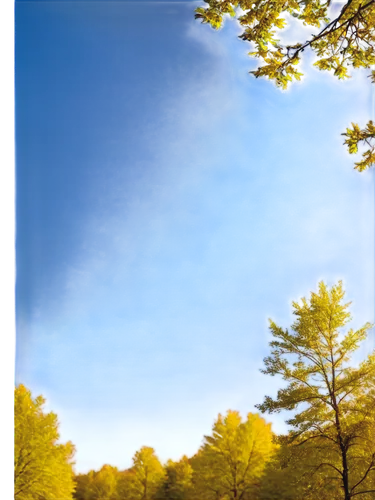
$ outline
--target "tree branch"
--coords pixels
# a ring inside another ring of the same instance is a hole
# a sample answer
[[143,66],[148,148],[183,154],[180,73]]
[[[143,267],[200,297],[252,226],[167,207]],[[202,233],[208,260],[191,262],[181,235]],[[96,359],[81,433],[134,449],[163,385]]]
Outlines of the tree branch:
[[375,493],[375,490],[367,490],[363,491],[357,492],[351,495],[351,497],[353,497],[357,495],[369,493]]
[[372,458],[370,464],[361,480],[359,481],[351,488],[351,492],[353,492],[357,486],[359,486],[366,478],[368,474],[373,468],[375,460],[375,453],[373,453]]
[[343,16],[349,6],[352,2],[352,0],[348,0],[348,1],[342,9],[339,15],[329,23],[327,25],[323,30],[311,39],[306,41],[305,43],[296,48],[296,50],[290,59],[291,61],[295,58],[308,47],[321,38],[325,37],[328,33],[332,33],[337,30],[348,24],[352,23],[357,16],[361,16],[361,13],[369,7],[374,4],[375,0],[370,0],[365,5],[360,5],[356,13],[354,14],[348,19],[340,24],[337,24]]
[[320,467],[327,466],[328,466],[334,469],[335,470],[343,477],[343,473],[338,468],[333,465],[329,463],[322,463],[316,468],[315,472],[317,472],[317,471]]

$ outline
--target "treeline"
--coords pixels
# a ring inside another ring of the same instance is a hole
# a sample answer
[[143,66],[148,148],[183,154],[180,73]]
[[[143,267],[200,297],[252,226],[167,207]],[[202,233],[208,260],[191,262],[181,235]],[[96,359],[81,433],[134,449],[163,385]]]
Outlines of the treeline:
[[105,464],[98,472],[94,471],[76,476],[77,487],[74,497],[78,500],[87,500],[152,499],[156,500],[171,499],[178,500],[199,499],[249,498],[253,498],[265,468],[276,450],[270,425],[258,415],[249,413],[244,423],[237,411],[228,411],[225,417],[219,415],[213,427],[212,436],[205,436],[204,443],[196,455],[189,459],[185,456],[178,462],[168,461],[164,467],[157,457],[153,448],[143,447],[133,456],[133,466],[124,472]]
[[32,399],[30,392],[22,386],[16,388],[15,496],[17,500],[49,499],[104,500],[301,500],[375,500],[375,353],[370,354],[359,366],[351,362],[352,355],[365,340],[372,325],[367,323],[357,331],[346,328],[351,318],[341,281],[330,289],[321,281],[318,291],[306,299],[293,303],[293,312],[296,318],[290,329],[283,329],[271,321],[270,355],[265,358],[263,373],[283,378],[283,386],[274,398],[267,396],[256,408],[262,413],[272,413],[290,409],[293,415],[287,422],[290,429],[286,435],[274,435],[270,426],[258,413],[249,413],[244,421],[237,411],[229,410],[225,416],[219,415],[214,424],[210,435],[204,437],[202,445],[195,455],[162,464],[151,447],[143,447],[135,453],[131,468],[122,471],[105,464],[100,470],[74,475],[72,458],[74,449],[71,443],[59,444],[56,415],[42,413],[43,398]]

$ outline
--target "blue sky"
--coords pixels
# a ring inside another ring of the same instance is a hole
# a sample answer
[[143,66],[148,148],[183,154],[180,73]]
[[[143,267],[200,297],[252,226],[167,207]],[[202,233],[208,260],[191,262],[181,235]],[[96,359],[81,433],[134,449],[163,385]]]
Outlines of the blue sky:
[[[322,278],[330,284],[343,278],[352,305],[354,327],[374,319],[374,195],[373,172],[358,174],[342,144],[342,133],[352,120],[364,124],[372,115],[372,94],[365,73],[359,72],[346,82],[338,82],[329,75],[310,69],[307,60],[305,80],[283,93],[268,82],[247,75],[255,64],[246,54],[250,47],[236,39],[237,26],[229,21],[219,33],[194,21],[193,10],[197,2],[21,2],[16,2],[16,27],[17,337],[16,380],[47,397],[49,407],[60,415],[62,438],[72,440],[77,447],[76,470],[83,471],[109,463],[125,469],[141,445],[153,446],[162,460],[194,454],[218,413],[235,408],[246,414],[267,394],[274,395],[280,382],[258,372],[267,351],[269,317],[287,327],[292,320],[290,302],[310,293]],[[283,414],[272,418],[276,432],[285,430]],[[364,356],[373,346],[373,335],[359,354]]]

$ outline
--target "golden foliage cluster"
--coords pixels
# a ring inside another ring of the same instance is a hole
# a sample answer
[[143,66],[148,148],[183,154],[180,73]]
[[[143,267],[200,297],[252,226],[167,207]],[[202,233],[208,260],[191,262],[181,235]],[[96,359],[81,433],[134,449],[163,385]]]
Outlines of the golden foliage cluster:
[[[359,68],[372,69],[375,64],[375,0],[347,0],[337,13],[337,4],[328,0],[234,0],[205,0],[207,7],[198,7],[195,11],[195,18],[217,30],[221,27],[226,16],[235,17],[243,29],[239,38],[252,44],[254,48],[249,55],[258,59],[261,64],[251,73],[256,77],[265,77],[273,81],[282,89],[286,89],[293,80],[300,80],[303,75],[299,68],[303,52],[308,48],[314,52],[317,60],[314,64],[319,70],[332,72],[339,79],[350,78],[349,68]],[[363,152],[363,159],[355,164],[357,171],[363,171],[375,164],[374,142],[375,138],[374,127],[371,120],[363,130],[356,124],[345,133],[349,154],[358,153],[358,143],[367,144],[370,148]],[[306,40],[300,40],[292,44],[282,43],[278,37],[287,26],[289,19],[293,18],[304,25],[318,28],[319,32]]]

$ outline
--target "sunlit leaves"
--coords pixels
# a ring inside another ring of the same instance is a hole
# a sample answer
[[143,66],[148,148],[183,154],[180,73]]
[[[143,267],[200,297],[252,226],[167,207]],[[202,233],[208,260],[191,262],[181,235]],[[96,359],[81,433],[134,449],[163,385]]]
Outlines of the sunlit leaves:
[[368,148],[362,154],[362,160],[355,163],[355,170],[363,171],[369,168],[375,164],[375,126],[372,120],[370,120],[365,128],[361,129],[358,124],[352,123],[352,128],[347,128],[346,133],[342,134],[347,137],[344,143],[348,146],[348,150],[350,154],[358,153],[359,146],[363,146]]
[[[270,343],[271,353],[264,361],[265,367],[262,373],[281,376],[288,384],[278,391],[276,398],[266,396],[263,403],[257,406],[263,412],[273,413],[283,410],[295,410],[294,414],[287,422],[291,427],[289,434],[278,439],[286,449],[295,474],[294,480],[304,484],[304,493],[313,492],[311,498],[320,498],[323,493],[331,498],[350,498],[358,494],[358,486],[370,488],[375,480],[375,443],[372,437],[375,420],[375,361],[374,355],[370,356],[359,366],[355,368],[349,365],[351,357],[365,339],[372,325],[367,322],[361,329],[344,331],[350,319],[349,304],[344,301],[345,294],[341,281],[330,289],[321,281],[318,291],[312,293],[309,300],[304,298],[299,302],[293,302],[293,313],[297,318],[290,330],[281,328],[271,321],[270,328],[273,338]],[[334,489],[330,493],[330,487],[335,483],[346,493],[343,497]]]
[[41,395],[33,399],[30,391],[20,384],[15,390],[15,451],[14,455],[15,477],[15,500],[50,499],[71,499],[74,486],[73,480],[72,463],[74,448],[70,442],[63,444],[59,443],[59,436],[57,416],[53,413],[44,413],[43,408],[45,401]]
[[195,498],[213,499],[218,498],[245,498],[245,495],[253,490],[263,472],[266,463],[271,457],[275,450],[271,428],[259,415],[249,413],[244,422],[238,412],[229,410],[225,416],[219,415],[213,426],[211,436],[205,436],[203,445],[197,454],[192,460],[193,472],[193,482],[195,486]]
[[189,460],[185,455],[178,463],[171,460],[168,461],[165,467],[165,473],[164,478],[155,496],[155,500],[189,500],[193,494],[193,484],[192,482],[193,470]]
[[164,471],[162,465],[157,457],[153,448],[145,446],[143,446],[140,450],[136,452],[133,458],[133,465],[132,469],[133,475],[131,486],[132,494],[130,498],[147,500],[153,496],[158,488],[161,481],[164,475]]
[[[241,0],[234,2],[226,0],[206,0],[207,7],[197,7],[195,17],[217,29],[221,27],[226,15],[236,16],[244,31],[238,38],[254,44],[256,50],[249,54],[263,60],[266,64],[254,71],[255,76],[266,76],[284,88],[294,79],[299,79],[301,73],[291,68],[300,57],[301,53],[308,47],[315,51],[318,57],[317,67],[322,70],[331,70],[339,78],[348,78],[348,66],[369,68],[375,64],[374,46],[375,42],[375,0],[349,0],[337,15],[334,10],[330,9],[331,3],[320,0],[301,1],[267,0]],[[306,25],[322,28],[320,32],[309,39],[293,45],[282,44],[275,38],[276,30],[283,30],[286,26],[285,16],[286,12]],[[287,74],[290,78],[286,79]]]
[[[253,48],[248,54],[258,59],[261,64],[251,72],[256,78],[265,77],[275,82],[278,87],[285,89],[295,80],[300,80],[303,75],[299,68],[303,52],[307,49],[312,50],[318,58],[314,66],[323,71],[329,71],[337,78],[343,80],[350,77],[350,68],[372,68],[375,64],[375,0],[347,0],[338,13],[333,2],[321,0],[240,0],[236,1],[220,0],[205,0],[207,7],[197,7],[195,17],[217,29],[221,27],[227,14],[236,18],[243,30],[239,38],[252,44]],[[364,171],[375,164],[374,127],[371,120],[363,130],[353,123],[353,129],[347,128],[346,141],[350,153],[357,152],[359,143],[369,147],[362,155],[362,160],[354,164],[357,171]],[[304,25],[308,25],[320,29],[318,33],[291,45],[281,43],[276,34],[287,27],[286,14],[290,15]]]
[[103,465],[99,471],[91,471],[87,474],[81,474],[76,477],[76,491],[74,497],[80,500],[117,500],[118,498],[117,489],[119,476],[117,468],[109,465]]

